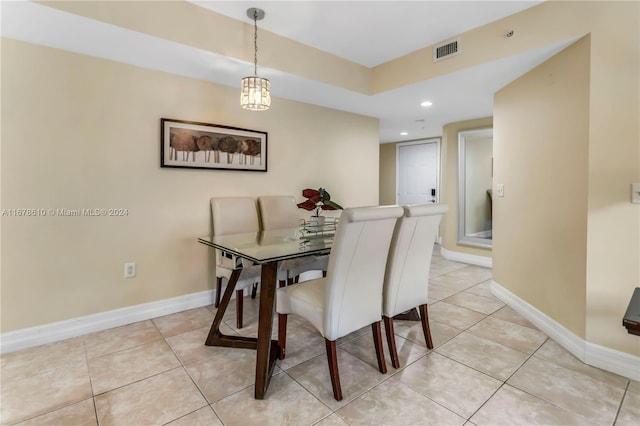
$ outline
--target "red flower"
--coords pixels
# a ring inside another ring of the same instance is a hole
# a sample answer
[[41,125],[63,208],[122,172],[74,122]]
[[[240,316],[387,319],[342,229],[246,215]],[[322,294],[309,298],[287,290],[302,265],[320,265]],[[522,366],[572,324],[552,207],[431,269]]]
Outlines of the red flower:
[[313,211],[316,207],[316,202],[310,199],[307,199],[307,200],[301,203],[297,204],[297,207],[300,208],[310,211]]
[[321,194],[318,190],[310,189],[306,188],[302,192],[303,197],[307,198],[313,202],[314,204],[319,202],[322,198]]
[[342,206],[330,200],[330,195],[323,187],[318,190],[307,188],[302,191],[302,194],[307,200],[298,204],[297,207],[310,211],[314,211],[313,216],[319,216],[321,210],[331,210],[342,209]]

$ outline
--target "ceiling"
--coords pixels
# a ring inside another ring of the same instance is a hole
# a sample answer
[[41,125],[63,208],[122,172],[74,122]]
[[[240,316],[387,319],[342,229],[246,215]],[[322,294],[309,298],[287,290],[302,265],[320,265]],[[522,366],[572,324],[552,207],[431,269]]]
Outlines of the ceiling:
[[337,1],[216,1],[194,0],[190,2],[235,19],[251,22],[245,13],[249,7],[257,7],[265,10],[265,18],[257,23],[261,28],[363,65],[372,67],[518,12],[541,3],[541,1]]
[[[314,47],[368,67],[380,64],[541,3],[537,1],[326,1],[191,1],[197,5],[248,23],[253,22],[245,15],[248,7],[261,7],[267,15],[258,23],[259,31],[266,30]],[[272,82],[273,108],[277,108],[277,97],[285,98],[380,118],[380,139],[382,143],[441,136],[443,124],[492,115],[493,93],[575,41],[566,41],[375,95],[366,95],[304,78],[278,70],[259,67],[259,74]],[[27,2],[0,2],[2,36],[177,74],[230,86],[236,87],[251,65],[233,58],[64,12],[42,4]],[[424,108],[419,104],[427,99],[434,104]]]

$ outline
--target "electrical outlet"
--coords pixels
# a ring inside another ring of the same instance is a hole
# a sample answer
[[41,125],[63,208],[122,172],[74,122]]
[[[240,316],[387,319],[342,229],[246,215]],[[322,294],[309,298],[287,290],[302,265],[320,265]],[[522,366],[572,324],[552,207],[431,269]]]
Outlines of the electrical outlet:
[[127,278],[132,278],[136,276],[136,266],[135,262],[131,262],[129,263],[125,263],[124,268],[124,277]]
[[504,184],[497,184],[496,187],[496,195],[499,197],[504,197]]

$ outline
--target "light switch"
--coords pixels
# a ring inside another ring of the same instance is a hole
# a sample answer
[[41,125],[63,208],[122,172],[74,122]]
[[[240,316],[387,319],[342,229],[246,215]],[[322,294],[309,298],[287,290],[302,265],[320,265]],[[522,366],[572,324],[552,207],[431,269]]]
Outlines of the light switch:
[[496,195],[499,197],[504,197],[504,184],[496,184]]
[[635,183],[631,184],[631,202],[636,204],[640,204],[640,183]]

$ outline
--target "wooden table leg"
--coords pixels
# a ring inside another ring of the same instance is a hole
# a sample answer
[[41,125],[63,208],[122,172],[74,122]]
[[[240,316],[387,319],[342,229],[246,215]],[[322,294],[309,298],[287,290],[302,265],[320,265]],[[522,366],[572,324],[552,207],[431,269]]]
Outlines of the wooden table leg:
[[239,348],[254,349],[256,348],[256,339],[254,338],[239,336],[230,336],[222,334],[219,329],[222,320],[235,289],[237,281],[242,270],[238,269],[233,271],[231,275],[223,296],[215,316],[207,338],[204,345],[211,346],[218,346]]
[[272,375],[275,362],[279,355],[277,341],[271,341],[275,294],[277,278],[277,270],[278,262],[273,262],[262,265],[261,276],[261,286],[259,306],[259,319],[257,343],[255,394],[255,399],[264,399]]
[[277,278],[277,261],[262,265],[261,272],[261,288],[259,306],[258,338],[239,336],[230,336],[222,334],[219,329],[222,319],[233,294],[241,270],[234,270],[230,278],[209,332],[205,345],[252,349],[257,349],[256,362],[255,399],[264,399],[279,352],[278,341],[271,340],[275,293]]

